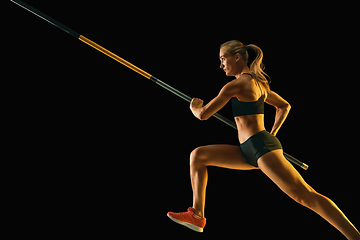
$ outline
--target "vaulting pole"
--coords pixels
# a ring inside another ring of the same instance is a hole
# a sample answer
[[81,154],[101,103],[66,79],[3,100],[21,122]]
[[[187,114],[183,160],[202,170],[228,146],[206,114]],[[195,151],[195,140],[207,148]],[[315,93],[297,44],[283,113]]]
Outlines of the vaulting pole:
[[[174,88],[158,79],[150,74],[127,61],[106,49],[94,42],[83,36],[71,29],[54,19],[20,0],[10,0],[25,9],[36,15],[57,27],[71,35],[87,44],[108,56],[150,80],[151,80],[162,87],[189,102],[191,102],[192,98]],[[287,160],[293,163],[306,170],[308,169],[308,165],[302,162],[288,154],[284,152],[284,156],[285,156]],[[216,112],[213,116],[223,122],[237,130],[236,124],[232,121],[228,119],[217,113]]]

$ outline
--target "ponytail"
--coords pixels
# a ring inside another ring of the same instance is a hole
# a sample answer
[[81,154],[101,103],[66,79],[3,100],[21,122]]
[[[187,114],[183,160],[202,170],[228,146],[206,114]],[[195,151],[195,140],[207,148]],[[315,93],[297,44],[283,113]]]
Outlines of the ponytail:
[[[255,59],[250,65],[250,71],[255,75],[255,79],[261,83],[265,87],[267,92],[269,93],[270,91],[269,82],[270,84],[271,80],[269,76],[264,72],[265,67],[263,63],[262,62],[263,57],[263,53],[261,49],[257,46],[253,44],[250,44],[245,47],[248,49],[250,49],[254,50],[257,55]],[[266,78],[267,76],[269,79],[269,80]]]
[[[249,56],[247,50],[250,49],[254,51],[257,55],[255,59],[250,65],[250,70],[256,80],[262,84],[265,88],[268,93],[270,93],[270,89],[269,85],[270,81],[270,77],[264,72],[265,67],[263,63],[262,62],[263,57],[263,53],[261,49],[257,46],[253,44],[245,45],[243,45],[240,41],[236,40],[233,40],[226,42],[221,45],[220,48],[225,47],[227,47],[229,52],[233,55],[237,53],[239,53],[247,64]],[[268,76],[269,80],[267,78]]]

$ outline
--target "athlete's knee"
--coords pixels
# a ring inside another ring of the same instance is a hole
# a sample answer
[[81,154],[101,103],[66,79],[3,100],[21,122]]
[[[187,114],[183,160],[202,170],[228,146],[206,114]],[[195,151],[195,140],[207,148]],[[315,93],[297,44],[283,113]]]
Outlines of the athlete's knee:
[[301,187],[292,190],[287,194],[297,202],[302,205],[309,208],[312,208],[317,201],[319,194],[315,190],[310,187],[309,188],[305,187]]
[[207,157],[206,156],[206,149],[205,151],[204,147],[198,147],[192,151],[190,155],[190,165],[193,164],[204,164]]

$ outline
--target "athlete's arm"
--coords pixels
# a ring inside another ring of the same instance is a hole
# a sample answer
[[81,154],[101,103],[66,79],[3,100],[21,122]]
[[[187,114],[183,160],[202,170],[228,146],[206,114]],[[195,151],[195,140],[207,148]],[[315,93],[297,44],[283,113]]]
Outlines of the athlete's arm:
[[201,120],[206,120],[226,105],[228,101],[238,93],[239,93],[241,87],[239,83],[236,81],[232,81],[227,84],[223,87],[218,95],[205,106],[202,106],[202,100],[197,98],[193,99],[190,105],[190,108],[195,117],[196,117]]
[[275,107],[276,108],[276,112],[275,121],[272,129],[270,133],[275,136],[284,122],[291,108],[291,105],[284,99],[279,95],[276,93],[272,91],[271,90],[265,102]]

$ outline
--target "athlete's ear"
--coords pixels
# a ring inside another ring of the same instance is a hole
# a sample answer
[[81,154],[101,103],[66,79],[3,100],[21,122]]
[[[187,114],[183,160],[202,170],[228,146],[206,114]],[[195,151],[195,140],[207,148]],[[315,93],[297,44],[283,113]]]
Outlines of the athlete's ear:
[[235,60],[238,61],[241,57],[240,53],[236,53],[235,56]]

